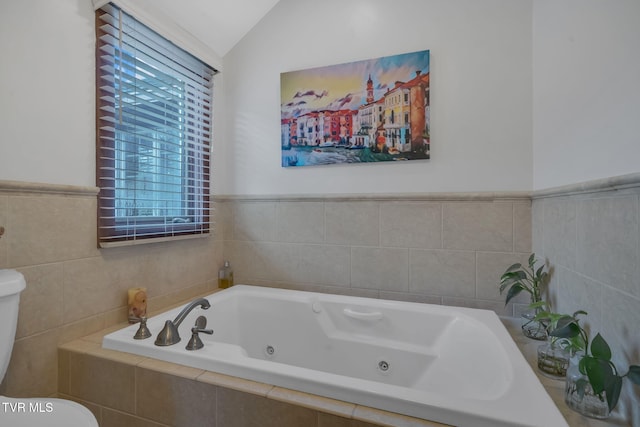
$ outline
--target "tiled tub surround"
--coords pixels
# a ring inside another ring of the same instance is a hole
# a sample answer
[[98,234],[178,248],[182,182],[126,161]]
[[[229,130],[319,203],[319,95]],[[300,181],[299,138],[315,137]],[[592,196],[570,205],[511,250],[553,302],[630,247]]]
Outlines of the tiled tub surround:
[[[533,195],[533,247],[536,253],[547,260],[552,269],[550,288],[553,292],[552,299],[557,311],[571,313],[579,308],[589,312],[584,321],[593,334],[601,332],[612,348],[616,365],[625,368],[630,363],[640,363],[640,280],[640,173],[537,192]],[[634,426],[640,426],[640,391],[638,387],[632,387],[630,381],[626,382],[616,414],[623,416]]]
[[215,289],[217,269],[222,262],[222,241],[215,236],[181,241],[98,250],[96,240],[96,200],[97,188],[4,181],[0,181],[0,225],[6,229],[0,240],[0,268],[18,269],[26,277],[27,287],[20,297],[20,310],[15,343],[7,374],[0,388],[0,394],[13,397],[54,396],[57,392],[57,345],[100,330],[125,320],[127,315],[127,288],[141,286],[148,288],[150,312],[157,312],[180,300]]
[[325,292],[491,309],[502,315],[517,315],[523,304],[505,306],[497,285],[500,275],[509,264],[526,261],[531,249],[531,203],[529,193],[437,193],[439,194],[331,196],[218,197],[219,207],[218,218],[222,226],[225,258],[230,260],[236,274],[236,281],[244,283]]

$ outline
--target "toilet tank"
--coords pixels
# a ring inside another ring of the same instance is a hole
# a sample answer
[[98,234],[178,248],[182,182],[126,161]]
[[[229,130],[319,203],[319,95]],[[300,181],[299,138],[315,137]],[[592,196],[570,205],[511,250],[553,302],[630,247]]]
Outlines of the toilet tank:
[[20,293],[26,286],[24,278],[22,274],[14,270],[0,269],[0,383],[3,379],[11,356],[17,325]]

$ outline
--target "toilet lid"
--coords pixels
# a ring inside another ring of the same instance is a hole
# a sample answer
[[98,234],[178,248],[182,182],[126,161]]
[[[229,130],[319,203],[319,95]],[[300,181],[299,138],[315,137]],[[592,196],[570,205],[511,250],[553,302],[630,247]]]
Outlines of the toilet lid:
[[19,399],[0,396],[0,425],[5,425],[15,427],[35,427],[39,426],[50,427],[98,427],[97,421],[91,412],[85,407],[77,403],[71,401],[59,399],[37,398]]
[[24,290],[26,286],[24,276],[19,272],[15,270],[5,269],[0,269],[0,297],[2,297],[20,293]]

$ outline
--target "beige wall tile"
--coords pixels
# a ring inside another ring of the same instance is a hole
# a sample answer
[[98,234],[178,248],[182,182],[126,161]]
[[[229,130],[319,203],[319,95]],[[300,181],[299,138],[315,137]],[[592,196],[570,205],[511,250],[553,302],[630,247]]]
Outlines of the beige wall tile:
[[217,201],[213,203],[214,213],[212,217],[214,222],[213,226],[214,228],[214,238],[217,240],[229,240],[233,238],[233,225],[234,221],[233,216],[233,202],[227,202]]
[[20,305],[16,337],[20,338],[54,328],[60,327],[63,323],[63,263],[55,263],[19,269],[24,276],[27,285],[25,290],[20,295]]
[[326,242],[334,244],[357,245],[375,246],[379,244],[379,204],[375,202],[329,202],[325,203],[326,238]]
[[138,367],[136,371],[137,390],[136,399],[136,414],[141,417],[175,426],[193,427],[191,426],[216,427],[216,404],[217,388],[210,384]]
[[476,257],[475,252],[471,251],[427,250],[411,249],[409,253],[410,259],[409,263],[410,273],[409,291],[417,293],[423,293],[433,295],[474,298],[476,293]]
[[576,270],[603,283],[636,296],[640,297],[639,275],[638,224],[638,205],[637,196],[626,196],[624,197],[605,197],[580,201],[577,206],[577,235]]
[[8,196],[0,195],[0,227],[4,227],[5,231],[3,236],[0,236],[0,269],[9,268],[8,253],[8,241],[11,235],[10,232],[10,228],[8,221]]
[[296,269],[299,257],[298,245],[285,243],[257,242],[235,241],[226,246],[229,251],[229,256],[224,257],[230,260],[235,272],[237,272],[235,279],[236,283],[251,283],[256,280],[279,281],[290,282],[295,280],[297,274]]
[[373,424],[366,422],[337,416],[329,414],[319,413],[318,416],[318,427],[372,427],[379,426],[379,424]]
[[64,268],[64,285],[63,289],[64,317],[64,322],[73,322],[92,315],[98,310],[107,310],[123,305],[124,297],[120,292],[113,292],[112,284],[110,278],[110,269],[102,257],[94,257],[65,262]]
[[409,288],[408,281],[408,249],[394,248],[383,248],[353,247],[351,257],[352,262],[351,269],[351,283],[353,287],[371,289],[407,292]]
[[360,420],[388,426],[401,427],[447,427],[446,425],[439,423],[396,414],[372,408],[357,405],[354,414],[354,418]]
[[197,381],[230,389],[242,392],[266,397],[269,392],[274,386],[272,385],[221,374],[210,371],[206,371],[197,377]]
[[69,393],[69,364],[70,350],[59,348],[58,351],[58,378],[57,391],[58,393],[67,394]]
[[[595,331],[601,328],[603,311],[602,305],[603,301],[603,289],[602,285],[591,279],[573,271],[562,267],[557,267],[554,273],[557,275],[558,297],[559,302],[554,306],[557,311],[561,313],[573,313],[578,310],[583,310],[589,314],[581,318],[581,323]],[[616,308],[616,313],[620,314]]]
[[218,410],[217,426],[233,427],[317,427],[317,412],[312,410],[262,397],[221,388],[218,392],[217,406]]
[[9,263],[10,267],[16,267],[62,261],[82,257],[98,255],[96,235],[96,216],[97,202],[96,198],[68,197],[48,197],[44,196],[24,197],[10,197],[9,206],[8,221],[11,225],[11,236],[9,252]]
[[379,298],[384,299],[400,301],[414,302],[416,303],[433,304],[442,305],[442,297],[440,296],[425,295],[412,293],[395,292],[385,291],[379,291]]
[[514,316],[513,307],[512,303],[506,306],[504,303],[505,302],[475,299],[469,299],[453,297],[442,297],[443,305],[452,306],[476,308],[481,309],[494,311],[501,316]]
[[543,205],[544,243],[543,250],[544,255],[552,264],[563,265],[574,270],[576,259],[577,230],[576,207],[576,201],[564,198],[553,199],[545,200]]
[[102,407],[102,420],[99,427],[163,427],[167,424],[161,424],[132,415]]
[[514,246],[513,250],[516,252],[523,252],[530,253],[532,250],[532,210],[530,202],[515,202],[513,205],[514,239]]
[[309,283],[348,287],[350,283],[351,258],[351,251],[348,246],[328,245],[299,245],[297,249],[299,257],[294,280],[301,283]]
[[276,215],[277,229],[276,240],[280,242],[313,243],[324,243],[325,237],[325,220],[324,203],[320,202],[281,202],[277,204]]
[[461,202],[459,203],[444,203],[443,208],[443,249],[499,251],[509,252],[513,250],[513,209],[511,203],[501,202],[488,203],[484,202]]
[[59,332],[54,330],[20,339],[15,342],[9,366],[5,378],[7,395],[14,397],[45,397],[54,395],[57,390],[57,375],[58,371],[57,352],[57,345],[59,341]]
[[135,406],[135,394],[136,390],[135,377],[135,366],[87,354],[70,352],[68,356],[69,370],[69,395],[118,410],[134,414]]
[[442,205],[438,203],[416,203],[387,202],[380,205],[380,233],[382,246],[434,249],[442,248]]
[[355,409],[355,404],[310,394],[280,387],[275,387],[268,393],[268,398],[271,399],[290,403],[311,409],[344,417],[351,417]]
[[[637,327],[640,323],[640,299],[630,297],[624,293],[612,288],[603,288],[603,300],[616,309],[603,310],[601,333],[613,350],[613,360],[622,375],[626,373],[630,364],[640,365],[640,357],[636,351],[632,350],[640,348],[640,334],[638,334]],[[632,426],[640,425],[640,406],[638,402],[640,398],[640,392],[637,386],[631,384],[626,378],[623,384],[624,385],[619,406],[616,411],[624,415],[630,421]]]
[[[520,254],[516,253],[486,252],[477,252],[477,270],[476,297],[480,299],[486,300],[505,301],[506,293],[501,295],[499,291],[500,281],[500,277],[508,267],[517,262],[526,266],[528,263],[529,253]],[[514,302],[520,302],[529,303],[529,295],[522,292],[522,297],[518,296]],[[535,267],[543,265],[539,263]]]
[[532,225],[532,252],[536,253],[537,256],[546,257],[544,249],[544,241],[543,237],[544,233],[544,219],[545,199],[534,199],[532,202],[532,219],[531,217]]
[[235,240],[256,241],[274,241],[276,236],[276,203],[270,202],[238,202],[233,205],[233,237]]

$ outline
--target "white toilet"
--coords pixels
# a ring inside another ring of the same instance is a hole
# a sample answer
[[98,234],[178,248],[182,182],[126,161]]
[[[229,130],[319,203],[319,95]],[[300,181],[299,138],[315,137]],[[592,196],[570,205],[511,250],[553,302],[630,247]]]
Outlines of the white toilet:
[[[66,427],[70,426],[85,427],[98,427],[98,423],[92,413],[82,405],[66,400],[50,398],[12,398],[0,396],[0,426],[23,427]],[[22,274],[14,270],[6,270],[0,269],[0,383],[4,377],[10,360],[17,325],[20,293],[25,289],[26,285]]]

